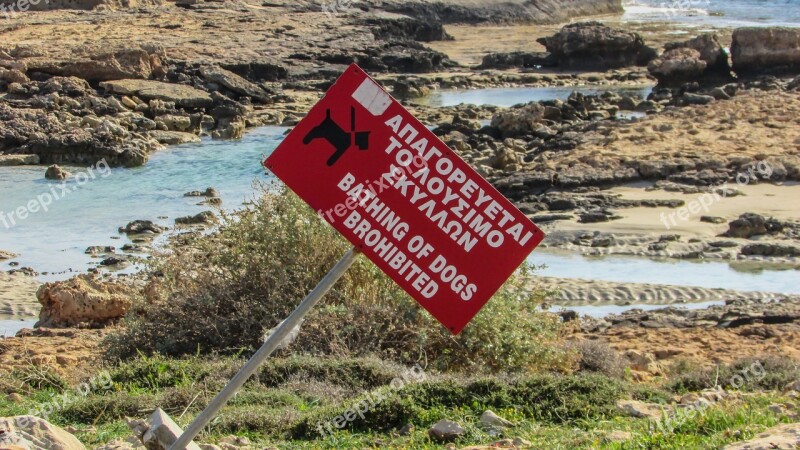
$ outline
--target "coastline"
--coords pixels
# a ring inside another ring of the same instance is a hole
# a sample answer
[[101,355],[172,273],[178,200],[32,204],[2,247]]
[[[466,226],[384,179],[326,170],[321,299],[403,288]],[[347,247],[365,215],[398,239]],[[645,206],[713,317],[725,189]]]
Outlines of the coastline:
[[[723,219],[724,223],[708,224],[693,215],[690,220],[664,225],[663,217],[675,213],[676,205],[697,202],[702,193],[679,193],[664,189],[651,190],[654,181],[642,181],[640,186],[608,178],[598,170],[596,178],[577,182],[612,200],[606,202],[608,214],[614,214],[613,220],[593,222],[589,226],[580,218],[592,208],[548,209],[549,196],[560,201],[579,202],[592,196],[563,189],[544,188],[550,193],[535,200],[521,197],[516,191],[520,179],[530,193],[541,180],[524,179],[530,174],[549,179],[553,167],[576,167],[576,172],[595,170],[582,162],[590,155],[607,163],[620,154],[630,160],[655,159],[646,163],[659,167],[674,145],[682,148],[690,158],[712,157],[708,165],[728,165],[728,177],[742,164],[743,151],[755,160],[776,157],[777,163],[788,167],[791,151],[767,153],[753,150],[755,143],[778,149],[784,144],[800,140],[800,135],[772,133],[775,123],[768,114],[779,107],[785,112],[789,123],[798,106],[793,103],[794,97],[778,93],[753,95],[748,90],[726,102],[718,102],[706,107],[682,106],[674,111],[662,112],[662,105],[637,121],[611,121],[605,137],[580,129],[594,127],[588,119],[576,131],[588,137],[572,152],[549,155],[545,162],[528,161],[528,154],[516,153],[526,162],[505,168],[496,166],[494,160],[461,153],[472,164],[480,166],[501,190],[521,204],[535,221],[542,219],[545,229],[553,231],[544,245],[587,255],[629,255],[642,257],[705,258],[726,261],[744,260],[768,268],[776,264],[797,265],[796,257],[742,256],[742,249],[751,242],[747,239],[725,239],[727,245],[719,248],[709,244],[719,241],[728,224],[745,212],[788,221],[797,217],[797,211],[770,205],[787,204],[798,186],[787,180],[786,174],[774,181],[784,186],[746,185],[739,189],[745,195],[727,198],[713,205],[713,216]],[[654,82],[644,67],[597,71],[553,69],[534,71],[514,69],[472,69],[479,61],[478,56],[490,52],[543,51],[546,47],[532,42],[557,32],[564,25],[494,25],[487,22],[479,26],[447,24],[433,31],[436,36],[424,45],[462,66],[408,76],[403,74],[378,74],[377,78],[396,93],[410,81],[421,89],[476,88],[507,86],[604,86],[631,85],[631,83]],[[201,65],[180,69],[207,82],[213,78],[220,82],[220,91],[232,96],[228,106],[240,112],[215,118],[217,128],[196,127],[191,119],[191,130],[179,131],[165,119],[157,123],[161,134],[183,139],[182,134],[211,134],[220,132],[219,126],[235,133],[227,136],[236,139],[264,124],[291,125],[301,112],[321,96],[313,75],[323,75],[320,69],[314,74],[297,75],[305,69],[306,63],[288,72],[288,80],[263,81],[258,86],[232,71],[205,69],[200,52],[190,51],[187,61]],[[479,107],[436,108],[411,103],[408,105],[432,123],[446,124],[450,118],[464,113],[487,121],[505,108]],[[672,33],[680,24],[623,24],[606,15],[596,18],[643,33],[647,43],[658,46],[677,37]],[[733,110],[760,111],[759,121],[739,122],[739,130],[732,127],[724,143],[714,143],[717,130]],[[78,17],[74,12],[52,11],[44,14],[49,20],[62,15],[69,20],[61,25],[67,31]],[[237,102],[248,94],[272,92],[248,110],[246,103]],[[161,64],[173,63],[177,55],[170,53],[169,45],[152,53],[162,59]],[[26,59],[27,70],[41,69],[41,55]],[[680,235],[682,243],[660,244],[664,235]],[[112,81],[104,96],[110,101],[120,95]],[[588,230],[598,234],[586,243],[575,237]],[[631,202],[645,203],[659,200],[661,206],[622,206]],[[758,240],[761,244],[782,245],[777,236]],[[725,156],[731,144],[740,152],[735,159]],[[655,184],[677,175],[669,172],[657,175]],[[187,45],[182,33],[171,42],[174,46]],[[604,170],[628,170],[627,162]],[[596,245],[599,236],[611,245]],[[108,17],[116,21],[121,15],[113,12]],[[546,220],[552,215],[561,216],[557,221]],[[685,129],[687,120],[699,120]],[[789,169],[788,180],[797,175]],[[566,123],[562,132],[572,132]],[[643,141],[650,147],[642,153]]]
[[[341,278],[198,438],[204,449],[401,448],[482,450],[492,448],[773,448],[776,437],[800,446],[800,286],[800,20],[795,31],[699,27],[693,22],[628,22],[623,15],[572,16],[620,10],[620,0],[369,0],[359,3],[275,0],[76,0],[52,0],[0,25],[0,167],[0,185],[0,223],[16,216],[23,226],[0,231],[0,287],[0,417],[0,441],[35,448],[61,447],[103,450],[165,448],[218,393],[281,322],[350,245],[290,191],[272,190],[261,162],[349,64],[357,63],[545,232],[546,240],[527,260],[532,270],[516,270],[465,330],[455,337],[363,257]],[[29,426],[54,432],[52,442],[35,437]],[[478,221],[458,225],[480,234]],[[351,132],[370,133],[357,127],[354,107]]]

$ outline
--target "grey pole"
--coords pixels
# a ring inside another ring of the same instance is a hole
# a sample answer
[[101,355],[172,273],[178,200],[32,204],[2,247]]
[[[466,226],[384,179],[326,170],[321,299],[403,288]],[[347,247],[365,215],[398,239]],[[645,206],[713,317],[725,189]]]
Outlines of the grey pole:
[[209,404],[174,443],[170,446],[168,450],[183,450],[216,415],[228,401],[258,369],[284,339],[300,322],[303,318],[330,289],[354,262],[359,252],[354,248],[347,252],[291,314],[269,337],[261,347],[232,379],[227,385]]

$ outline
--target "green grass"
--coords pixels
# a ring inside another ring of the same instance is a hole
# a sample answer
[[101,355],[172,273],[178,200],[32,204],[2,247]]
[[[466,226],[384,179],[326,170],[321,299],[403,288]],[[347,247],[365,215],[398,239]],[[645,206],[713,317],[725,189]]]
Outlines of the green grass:
[[[672,421],[670,427],[654,431],[652,421],[619,416],[614,405],[619,398],[635,398],[667,404],[669,395],[661,388],[636,385],[600,374],[573,374],[483,375],[426,373],[426,380],[396,389],[388,384],[403,371],[403,367],[369,358],[340,360],[298,357],[271,359],[216,418],[200,441],[213,443],[228,435],[247,436],[257,446],[275,446],[284,449],[386,448],[411,449],[442,449],[442,445],[429,441],[427,427],[441,419],[455,420],[468,432],[455,443],[460,446],[492,443],[503,437],[519,437],[531,442],[534,448],[563,449],[651,449],[716,448],[748,438],[786,420],[768,410],[769,404],[788,400],[772,392],[757,392],[737,400],[728,399],[694,415]],[[144,418],[158,405],[185,427],[244,361],[234,357],[169,359],[161,357],[141,357],[111,369],[112,389],[93,393],[53,413],[48,419],[58,425],[76,427],[76,436],[90,447],[131,435],[123,420],[125,416]],[[319,437],[315,424],[332,420],[364,397],[382,391],[387,398],[331,436]],[[23,415],[60,392],[56,385],[24,392],[21,404],[0,397],[0,416]],[[478,427],[479,416],[488,408],[518,425],[495,437]],[[631,440],[611,443],[606,437],[613,431],[631,432]],[[408,423],[416,428],[404,437],[396,432]]]

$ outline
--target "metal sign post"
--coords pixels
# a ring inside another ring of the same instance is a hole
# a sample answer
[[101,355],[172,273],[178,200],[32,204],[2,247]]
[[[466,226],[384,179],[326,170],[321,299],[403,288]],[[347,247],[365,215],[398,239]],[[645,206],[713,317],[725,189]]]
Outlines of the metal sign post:
[[305,316],[332,287],[355,261],[360,251],[354,248],[347,252],[291,314],[269,337],[261,347],[232,379],[227,385],[209,404],[168,450],[183,450],[216,415],[233,396],[258,369]]

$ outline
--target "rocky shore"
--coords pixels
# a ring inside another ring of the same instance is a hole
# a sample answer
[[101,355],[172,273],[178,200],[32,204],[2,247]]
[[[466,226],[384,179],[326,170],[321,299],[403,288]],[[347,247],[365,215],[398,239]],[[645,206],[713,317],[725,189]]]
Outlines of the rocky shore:
[[[722,261],[757,268],[800,269],[800,225],[796,203],[800,184],[800,29],[746,28],[679,38],[667,31],[650,38],[641,27],[590,21],[574,23],[574,18],[620,13],[619,0],[407,1],[392,0],[321,4],[315,1],[183,0],[172,1],[52,0],[0,24],[0,166],[41,165],[43,178],[62,181],[71,175],[56,164],[134,167],[147,164],[150,155],[166,146],[212,139],[240,139],[249,128],[265,125],[293,126],[350,62],[370,72],[465,159],[549,233],[543,246],[579,254]],[[565,340],[542,352],[576,352],[550,368],[564,378],[592,362],[618,383],[641,384],[622,401],[626,419],[644,398],[660,398],[654,384],[681,379],[683,366],[718,367],[752,357],[800,361],[800,299],[795,295],[595,280],[536,278],[529,280],[541,309],[565,308],[544,318],[565,327]],[[106,245],[88,247],[86,253],[102,262],[88,274],[41,285],[26,268],[0,274],[0,319],[38,318],[37,327],[0,342],[0,370],[15,375],[36,367],[37,383],[75,383],[95,374],[102,361],[106,337],[130,325],[122,319],[146,320],[167,282],[159,272],[117,277],[100,273],[129,267],[136,254],[152,254],[154,238],[170,231],[173,248],[192,253],[191,241],[220,220],[212,211],[170,219],[169,229],[146,218],[119,224],[119,232],[131,240],[119,249]],[[143,416],[159,405],[170,405],[171,416],[196,410],[197,395],[186,386],[205,385],[217,369],[193,368],[198,361],[144,359],[115,369],[119,404],[108,405],[104,396],[74,416],[87,428],[64,430],[36,421],[52,438],[85,448],[72,434],[109,449],[163,448],[152,430],[171,427],[158,411],[149,422],[127,421],[135,436],[110,443],[98,442],[97,422],[118,428],[125,414]],[[610,91],[505,107],[481,105],[430,107],[424,99],[435,90],[520,87],[654,87],[648,96]],[[308,404],[333,396],[337,405],[354,392],[303,377],[328,370],[318,360],[281,386],[258,384],[257,404],[271,403],[278,394],[296,421]],[[719,302],[702,310],[672,307],[649,310],[635,309],[602,317],[585,317],[570,308],[599,305],[658,305]],[[459,423],[443,420],[423,429],[424,438],[441,443],[467,435]],[[37,391],[4,385],[10,406],[30,402]],[[217,190],[186,192],[186,197],[208,207],[221,205]],[[270,411],[268,421],[243,415],[235,426],[281,429]],[[648,408],[656,416],[688,405],[680,395]],[[250,448],[242,436],[214,437],[220,448]],[[497,441],[493,447],[522,448],[537,445],[520,438]],[[603,432],[589,441],[623,442],[633,437]],[[486,410],[479,421],[507,427],[512,423]],[[518,374],[501,374],[490,386],[503,389]],[[774,421],[789,421],[791,407],[782,406]],[[447,373],[447,395],[463,388]],[[475,48],[465,34],[472,32],[485,41]],[[519,325],[497,322],[492,332]],[[613,408],[596,417],[618,419]],[[415,433],[403,427],[391,439]],[[774,395],[794,395],[797,388],[787,388]],[[344,357],[349,370],[365,370]],[[381,446],[373,437],[359,447]],[[17,256],[0,250],[0,262]],[[526,404],[548,398],[527,396]],[[595,399],[579,399],[588,409]],[[28,429],[14,434],[34,438]]]

